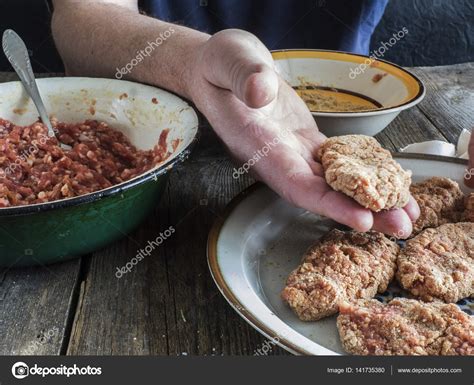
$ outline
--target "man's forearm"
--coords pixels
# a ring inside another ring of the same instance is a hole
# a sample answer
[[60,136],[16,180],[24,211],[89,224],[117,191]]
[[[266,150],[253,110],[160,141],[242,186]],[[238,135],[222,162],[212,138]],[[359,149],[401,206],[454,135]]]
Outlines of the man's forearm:
[[68,74],[107,77],[115,77],[119,68],[118,77],[133,80],[166,88],[187,98],[191,98],[188,85],[192,78],[190,63],[195,56],[196,49],[208,39],[209,35],[184,27],[164,22],[139,14],[137,10],[110,4],[99,4],[92,2],[78,2],[57,0],[55,4],[52,26],[54,39]]

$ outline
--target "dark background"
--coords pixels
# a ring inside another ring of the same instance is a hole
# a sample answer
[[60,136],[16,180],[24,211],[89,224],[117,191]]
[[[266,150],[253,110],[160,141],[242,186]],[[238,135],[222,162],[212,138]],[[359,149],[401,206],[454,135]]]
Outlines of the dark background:
[[[382,42],[388,41],[392,34],[406,27],[410,33],[385,53],[384,59],[391,61],[404,66],[426,66],[443,65],[474,61],[474,0],[391,0],[388,5],[384,16],[372,38],[371,49],[377,49]],[[30,51],[33,67],[36,72],[62,72],[63,68],[59,56],[55,50],[49,26],[51,14],[47,0],[0,0],[0,32],[7,28],[11,28],[17,31],[24,39]],[[0,71],[10,71],[11,69],[5,57],[0,52]]]
[[372,37],[371,49],[377,49],[381,41],[386,41],[390,35],[404,27],[408,28],[409,34],[390,49],[383,58],[404,66],[428,66],[453,64],[474,61],[474,0],[390,0],[383,18]]

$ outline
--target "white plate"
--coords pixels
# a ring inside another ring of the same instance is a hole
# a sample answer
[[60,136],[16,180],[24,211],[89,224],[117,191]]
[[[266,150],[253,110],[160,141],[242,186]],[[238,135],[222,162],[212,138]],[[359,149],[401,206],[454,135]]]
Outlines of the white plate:
[[[298,265],[305,250],[327,231],[336,226],[335,222],[294,207],[287,203],[269,189],[260,184],[256,184],[237,196],[229,205],[224,215],[214,226],[209,236],[208,245],[208,261],[212,275],[221,292],[237,312],[256,329],[272,341],[295,354],[327,355],[345,354],[340,344],[335,322],[336,316],[313,322],[304,322],[299,320],[285,303],[281,300],[280,295],[288,275]],[[404,154],[396,157],[404,169],[412,169],[414,183],[435,175],[449,177],[457,181],[461,186],[466,164],[463,160],[414,154]]]

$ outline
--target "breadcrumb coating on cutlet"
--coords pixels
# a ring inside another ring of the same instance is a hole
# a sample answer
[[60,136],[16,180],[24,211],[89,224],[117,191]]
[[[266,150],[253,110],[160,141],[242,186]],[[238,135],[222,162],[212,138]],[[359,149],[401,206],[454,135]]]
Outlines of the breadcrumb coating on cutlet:
[[411,183],[411,172],[403,170],[401,166],[393,159],[391,153],[387,150],[382,148],[378,142],[372,137],[360,135],[347,135],[329,138],[321,145],[318,153],[324,170],[326,182],[335,190],[341,192],[352,198],[364,207],[376,212],[393,208],[402,208],[408,203],[410,196],[409,188]]
[[396,258],[400,247],[380,233],[376,232],[360,233],[355,231],[345,232],[336,229],[331,231],[306,252],[301,265],[290,274],[286,286],[282,292],[282,297],[302,321],[313,321],[337,313],[339,302],[362,298],[372,298],[376,293],[385,291],[395,272]]
[[427,229],[406,242],[406,246],[400,252],[397,262],[398,268],[396,276],[401,286],[420,299],[427,301],[439,300],[450,303],[454,303],[464,298],[474,294],[474,223],[460,222],[453,224],[446,224],[436,228]]
[[412,195],[417,202],[420,208],[420,216],[413,225],[413,231],[412,235],[416,235],[425,228],[433,228],[448,223],[454,223],[460,221],[464,207],[464,195],[459,186],[456,182],[448,178],[440,177],[433,177],[411,185],[410,190]]
[[343,348],[349,353],[357,355],[474,355],[474,318],[461,311],[455,304],[446,304],[439,302],[425,303],[417,300],[398,298],[384,304],[376,300],[358,300],[351,304],[345,303],[340,305],[340,313],[337,319],[337,326]]

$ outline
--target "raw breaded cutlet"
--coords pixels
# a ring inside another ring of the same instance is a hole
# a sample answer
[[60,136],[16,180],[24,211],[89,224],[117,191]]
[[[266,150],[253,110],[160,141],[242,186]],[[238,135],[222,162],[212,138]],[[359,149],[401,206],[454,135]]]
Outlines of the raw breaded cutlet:
[[410,196],[409,188],[411,183],[411,172],[403,170],[401,166],[393,159],[391,153],[387,150],[382,148],[378,142],[372,137],[360,135],[348,135],[329,138],[322,144],[318,153],[324,170],[326,182],[335,190],[339,191],[351,197],[364,207],[376,212],[387,209],[404,207],[408,203]]
[[352,304],[345,303],[340,305],[340,314],[337,319],[337,325],[342,345],[348,353],[359,355],[474,355],[474,318],[461,311],[455,304],[446,304],[439,302],[426,303],[416,300],[401,298],[396,298],[386,305],[376,300],[359,300]]
[[461,220],[467,222],[474,222],[474,193],[470,193],[469,195],[465,197],[465,205],[464,212],[463,212]]
[[437,227],[446,223],[453,223],[457,222],[461,219],[461,215],[464,209],[464,195],[457,183],[448,178],[440,177],[433,177],[411,185],[410,190],[412,195],[417,202],[420,208],[420,216],[413,226],[413,231],[412,235],[416,235],[425,228]]
[[385,291],[395,272],[396,258],[400,247],[382,234],[377,232],[360,233],[355,231],[345,232],[335,229],[327,234],[306,252],[301,265],[290,274],[286,286],[282,292],[282,297],[302,321],[314,321],[336,313],[338,309],[339,302],[352,300],[360,298],[372,298],[376,293]]
[[399,254],[397,262],[398,268],[396,276],[401,286],[417,297],[425,301],[440,300],[453,303],[474,294],[474,223],[463,222],[452,224],[445,224],[439,227],[425,230],[415,237],[407,241],[405,246]]

